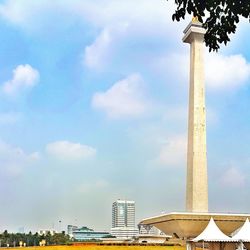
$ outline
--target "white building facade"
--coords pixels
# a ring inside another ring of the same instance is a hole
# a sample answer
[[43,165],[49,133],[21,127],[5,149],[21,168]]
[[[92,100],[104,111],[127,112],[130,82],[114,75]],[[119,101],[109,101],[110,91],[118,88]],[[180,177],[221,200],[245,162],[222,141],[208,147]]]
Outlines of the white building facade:
[[112,223],[111,234],[117,237],[118,238],[124,238],[128,239],[133,237],[137,235],[138,234],[138,230],[135,226],[135,201],[121,200],[116,200],[112,205]]

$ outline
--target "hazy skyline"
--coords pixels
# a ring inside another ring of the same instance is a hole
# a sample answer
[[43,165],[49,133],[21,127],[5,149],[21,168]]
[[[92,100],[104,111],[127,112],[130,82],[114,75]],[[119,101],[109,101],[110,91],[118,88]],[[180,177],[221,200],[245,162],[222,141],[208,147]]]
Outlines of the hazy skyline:
[[[120,1],[114,0],[36,0],[7,0],[0,2],[0,52],[0,182],[2,193],[0,230],[16,231],[21,227],[34,230],[42,228],[63,227],[68,224],[84,225],[96,229],[111,229],[111,203],[120,198],[136,201],[136,221],[167,211],[185,211],[186,160],[189,56],[189,46],[181,41],[184,29],[190,20],[172,23],[173,1],[157,0]],[[205,62],[206,72],[206,85],[209,194],[209,210],[219,212],[249,212],[250,182],[250,73],[249,24],[243,21],[229,44],[217,53],[207,53]]]

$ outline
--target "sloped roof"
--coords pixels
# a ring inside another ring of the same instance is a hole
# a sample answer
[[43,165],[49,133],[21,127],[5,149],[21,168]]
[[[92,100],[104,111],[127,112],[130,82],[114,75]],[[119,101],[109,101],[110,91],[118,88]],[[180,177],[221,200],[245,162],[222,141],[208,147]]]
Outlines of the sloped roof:
[[244,224],[232,238],[233,240],[246,242],[250,242],[250,223],[248,218],[247,218]]
[[211,218],[207,226],[202,233],[192,240],[195,242],[203,241],[208,242],[227,242],[231,241],[231,238],[224,234],[218,227],[214,221],[212,217]]

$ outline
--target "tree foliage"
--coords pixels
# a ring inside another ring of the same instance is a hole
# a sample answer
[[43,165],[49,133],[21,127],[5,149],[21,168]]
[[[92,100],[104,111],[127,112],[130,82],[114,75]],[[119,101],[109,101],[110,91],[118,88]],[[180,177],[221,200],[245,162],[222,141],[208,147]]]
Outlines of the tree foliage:
[[230,41],[229,37],[231,33],[235,33],[237,25],[241,16],[248,19],[250,18],[250,0],[175,0],[177,7],[175,12],[172,16],[173,20],[179,21],[182,19],[184,19],[186,14],[191,14],[199,19],[206,31],[205,37],[204,37],[206,46],[208,46],[210,51],[216,51],[220,48],[220,44],[224,43],[225,45]]
[[12,247],[19,246],[20,241],[21,242],[26,244],[26,246],[39,246],[39,244],[42,240],[46,240],[46,245],[60,245],[69,244],[70,242],[70,237],[63,232],[61,233],[56,233],[52,235],[49,232],[45,235],[40,235],[37,233],[32,234],[30,231],[28,234],[20,233],[10,233],[6,230],[1,234],[0,235],[0,247],[8,247],[6,246]]

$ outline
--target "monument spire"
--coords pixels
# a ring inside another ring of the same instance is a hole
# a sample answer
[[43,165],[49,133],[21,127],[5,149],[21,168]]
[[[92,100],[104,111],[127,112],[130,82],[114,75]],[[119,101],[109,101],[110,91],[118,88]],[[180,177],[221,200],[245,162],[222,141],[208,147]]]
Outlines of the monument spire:
[[186,210],[189,212],[208,212],[208,195],[207,172],[206,139],[206,122],[205,99],[204,69],[204,57],[203,44],[205,31],[202,27],[202,25],[197,18],[193,18],[192,22],[187,27],[184,31],[183,43],[190,43],[190,75],[189,98],[189,107],[188,130],[188,141],[187,164],[186,205]]

